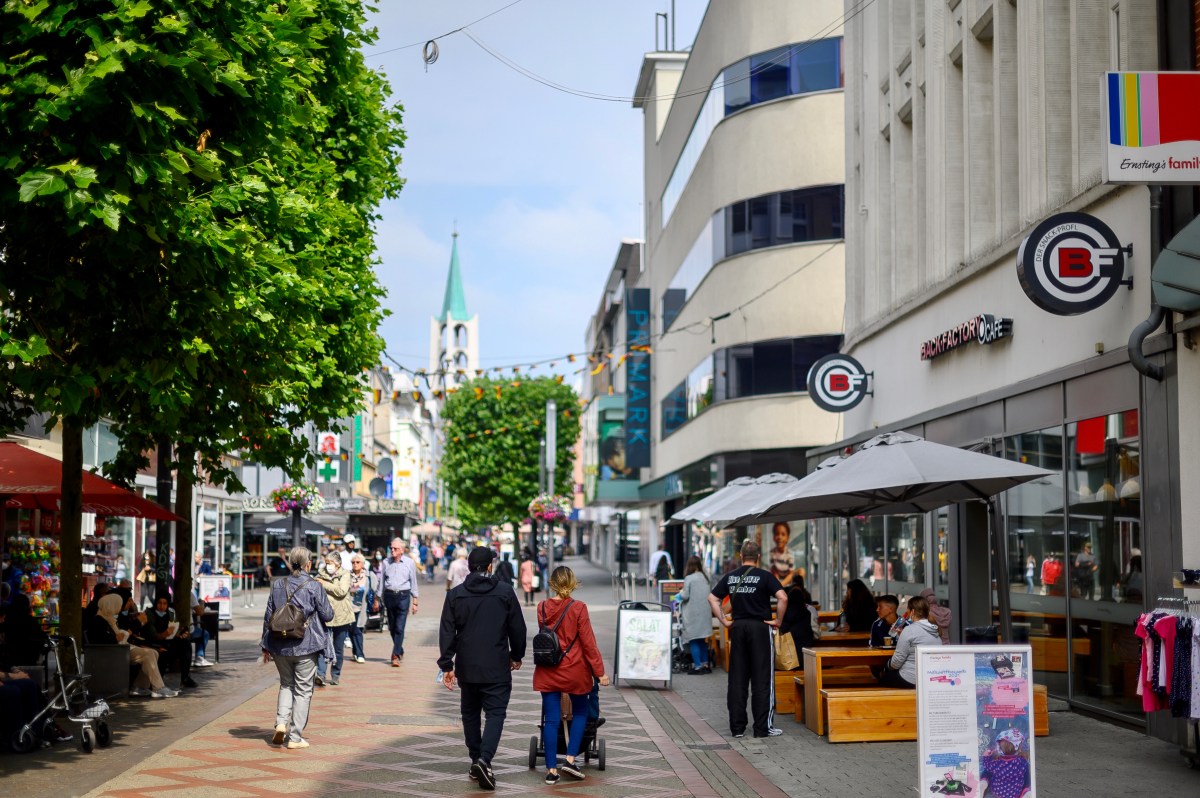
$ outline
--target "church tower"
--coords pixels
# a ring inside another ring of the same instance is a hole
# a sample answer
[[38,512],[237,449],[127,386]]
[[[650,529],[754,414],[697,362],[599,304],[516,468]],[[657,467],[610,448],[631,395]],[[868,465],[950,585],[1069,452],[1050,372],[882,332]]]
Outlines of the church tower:
[[468,315],[457,249],[458,232],[454,232],[448,277],[441,314],[431,319],[430,358],[428,369],[430,386],[435,390],[444,390],[455,387],[473,378],[479,364],[478,316]]

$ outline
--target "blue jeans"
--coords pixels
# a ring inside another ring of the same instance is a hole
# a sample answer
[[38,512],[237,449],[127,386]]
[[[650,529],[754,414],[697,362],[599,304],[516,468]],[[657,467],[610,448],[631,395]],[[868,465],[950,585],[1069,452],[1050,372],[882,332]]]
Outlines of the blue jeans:
[[694,668],[704,667],[708,665],[708,647],[706,638],[693,639],[689,642]]
[[[330,671],[330,678],[334,681],[339,681],[344,661],[344,650],[346,641],[352,625],[330,626],[328,630],[332,636],[335,654]],[[317,675],[324,679],[327,659],[323,652],[318,654],[317,665]]]
[[[554,770],[557,766],[559,732],[562,722],[561,692],[542,692],[543,720],[543,743],[547,768]],[[589,713],[589,694],[570,695],[573,718],[570,723],[566,755],[573,758],[578,755]]]
[[384,591],[384,602],[388,615],[388,625],[393,643],[392,656],[403,656],[404,652],[403,643],[405,628],[411,602],[411,593],[406,591],[402,593],[391,591]]
[[364,629],[355,622],[350,627],[350,638],[352,646],[352,653],[355,658],[365,657],[364,648]]
[[195,654],[196,658],[204,658],[206,653],[206,647],[210,637],[207,631],[198,626],[193,626],[190,639],[195,645]]

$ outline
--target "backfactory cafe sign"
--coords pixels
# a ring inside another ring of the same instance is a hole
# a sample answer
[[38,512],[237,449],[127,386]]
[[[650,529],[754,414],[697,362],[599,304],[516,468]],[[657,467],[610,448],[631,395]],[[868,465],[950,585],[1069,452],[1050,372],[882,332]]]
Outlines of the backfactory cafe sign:
[[973,342],[984,345],[989,345],[1005,338],[1011,337],[1013,322],[1011,318],[1004,318],[988,314],[980,314],[945,331],[922,343],[920,353],[921,360],[928,361]]

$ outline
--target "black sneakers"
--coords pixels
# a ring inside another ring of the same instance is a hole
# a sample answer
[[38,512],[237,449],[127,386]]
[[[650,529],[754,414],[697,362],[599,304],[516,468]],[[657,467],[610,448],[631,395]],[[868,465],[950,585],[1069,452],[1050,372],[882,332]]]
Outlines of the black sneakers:
[[556,772],[551,771],[547,771],[545,778],[545,783],[549,785],[553,785],[557,784],[560,780],[560,775]]
[[469,774],[470,778],[478,783],[481,788],[485,790],[494,790],[496,783],[495,775],[490,767],[479,760],[475,760],[472,765]]
[[569,776],[577,780],[581,780],[585,778],[585,774],[579,767],[577,762],[571,762],[565,760],[560,763],[558,768],[560,772]]

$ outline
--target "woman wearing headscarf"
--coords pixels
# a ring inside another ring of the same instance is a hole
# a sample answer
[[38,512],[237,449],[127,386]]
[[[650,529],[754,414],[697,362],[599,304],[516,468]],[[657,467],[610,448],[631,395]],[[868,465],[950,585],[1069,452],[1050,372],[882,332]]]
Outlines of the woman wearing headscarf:
[[334,617],[327,625],[332,644],[332,651],[327,651],[318,657],[315,681],[317,686],[325,686],[326,658],[332,660],[328,681],[332,685],[338,685],[344,661],[345,643],[349,636],[351,628],[356,622],[350,594],[351,573],[342,568],[340,554],[334,551],[325,555],[325,568],[317,573],[317,578],[326,593],[334,611]]
[[689,558],[685,567],[684,583],[678,595],[681,603],[681,640],[687,641],[691,650],[692,663],[691,674],[704,674],[711,673],[711,666],[709,662],[707,640],[713,633],[711,609],[708,604],[707,597],[711,590],[711,585],[707,576],[704,572],[700,558],[694,555]]
[[[166,687],[158,668],[158,653],[151,649],[139,646],[130,645],[130,663],[138,666],[139,671],[130,694],[136,696],[146,696],[157,699],[175,697],[179,692]],[[127,644],[128,632],[118,628],[118,617],[125,603],[124,597],[114,592],[103,596],[98,602],[97,613],[87,630],[88,642],[92,644]]]
[[926,588],[918,595],[925,598],[929,606],[928,619],[937,626],[938,633],[944,645],[950,643],[950,629],[952,618],[952,614],[949,608],[941,606],[933,588]]
[[350,637],[352,645],[352,653],[357,663],[365,663],[364,640],[363,634],[371,609],[371,602],[377,604],[381,589],[378,574],[366,568],[366,560],[362,553],[356,551],[352,556],[350,578],[350,598],[356,619],[350,628]]

